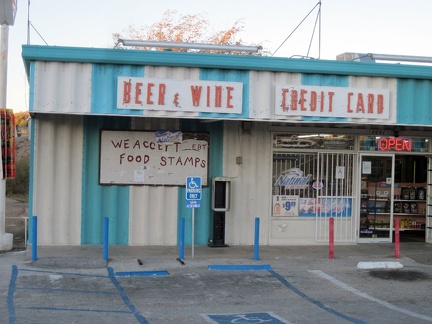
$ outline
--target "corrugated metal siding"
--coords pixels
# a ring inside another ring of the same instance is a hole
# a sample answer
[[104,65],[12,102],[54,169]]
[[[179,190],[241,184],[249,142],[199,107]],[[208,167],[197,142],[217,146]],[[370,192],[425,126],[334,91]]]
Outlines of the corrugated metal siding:
[[[131,186],[129,202],[130,208],[129,231],[129,245],[176,245],[177,241],[177,222],[178,186]],[[152,131],[159,129],[168,129],[173,130],[179,128],[177,120],[173,119],[145,118],[134,118],[132,121],[132,129]]]
[[99,185],[99,159],[100,129],[111,129],[126,130],[130,129],[130,118],[124,117],[100,117],[86,116],[84,119],[84,126],[83,131],[84,135],[83,156],[82,209],[82,228],[81,243],[84,245],[88,244],[93,245],[98,244],[102,244],[103,238],[103,221],[104,217],[109,217],[109,243],[115,245],[127,245],[129,232],[129,186],[103,186]]
[[37,112],[64,113],[68,112],[79,113],[90,113],[91,87],[91,64],[51,62],[37,62],[35,66],[33,100],[30,111]]
[[347,87],[348,85],[348,76],[333,75],[311,74],[302,74],[302,85],[313,85],[322,86]]
[[91,112],[95,114],[112,114],[143,115],[143,110],[133,110],[127,109],[117,110],[117,76],[141,77],[144,76],[144,67],[142,66],[119,65],[101,64],[94,64],[92,67],[92,80],[91,84],[92,88],[92,93]]
[[[255,218],[260,217],[260,244],[268,244],[269,227],[271,206],[270,202],[271,194],[271,137],[268,131],[266,123],[254,123],[251,130],[242,130],[242,122],[225,122],[224,159],[224,176],[232,178],[231,187],[231,208],[226,214],[226,243],[234,245],[251,245],[254,241],[254,232]],[[241,165],[236,165],[236,157],[242,157],[243,160]]]
[[30,214],[38,217],[38,243],[42,245],[76,245],[80,245],[82,165],[82,117],[78,116],[40,117],[33,122],[32,137],[32,170],[31,207]]
[[297,73],[266,72],[251,71],[250,74],[250,87],[251,87],[249,99],[250,111],[249,117],[253,119],[264,120],[269,119],[274,120],[295,121],[299,120],[299,117],[278,116],[274,114],[275,100],[275,85],[287,84],[296,85],[301,85],[301,74]]
[[432,125],[432,80],[419,80],[399,79],[397,82],[397,107],[398,107],[396,120],[396,124]]

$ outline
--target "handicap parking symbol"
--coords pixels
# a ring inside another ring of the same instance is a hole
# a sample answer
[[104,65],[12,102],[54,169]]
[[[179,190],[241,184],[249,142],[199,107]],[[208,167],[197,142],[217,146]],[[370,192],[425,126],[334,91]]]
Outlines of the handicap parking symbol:
[[271,313],[265,312],[261,313],[257,313],[235,314],[222,314],[216,315],[218,314],[207,315],[210,319],[216,323],[221,324],[250,324],[254,323],[259,324],[257,323],[276,324],[285,324],[290,323],[282,319]]

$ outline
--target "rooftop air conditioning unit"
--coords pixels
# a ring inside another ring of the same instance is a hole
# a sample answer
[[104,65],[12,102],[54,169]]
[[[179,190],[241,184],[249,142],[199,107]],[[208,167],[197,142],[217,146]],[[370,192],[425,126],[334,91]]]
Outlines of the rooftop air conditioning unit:
[[368,54],[362,53],[358,53],[346,52],[336,56],[336,60],[341,61],[346,61],[365,62],[374,62],[374,59]]

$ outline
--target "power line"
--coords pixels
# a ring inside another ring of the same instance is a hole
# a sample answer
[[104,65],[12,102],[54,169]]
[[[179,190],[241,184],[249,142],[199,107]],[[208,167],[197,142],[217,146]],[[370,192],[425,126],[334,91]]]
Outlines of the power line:
[[[318,14],[320,17],[321,9],[321,1],[319,1],[310,11],[304,18],[295,28],[286,38],[281,44],[274,52],[271,56],[274,56],[276,53],[284,44],[292,35],[300,26],[315,9],[318,5],[319,7]],[[320,21],[321,23],[321,20]],[[313,38],[313,35],[312,36]]]
[[[317,16],[315,22],[314,27],[310,41],[309,48],[308,47],[307,57],[309,57],[309,55],[313,40],[315,33],[316,28],[318,21],[321,22],[321,18],[320,20],[321,14],[320,16],[321,11],[321,7],[319,7]],[[319,49],[318,60],[320,57],[320,47]],[[319,48],[320,46],[320,34],[319,35]],[[319,31],[320,33],[320,28],[319,27]]]

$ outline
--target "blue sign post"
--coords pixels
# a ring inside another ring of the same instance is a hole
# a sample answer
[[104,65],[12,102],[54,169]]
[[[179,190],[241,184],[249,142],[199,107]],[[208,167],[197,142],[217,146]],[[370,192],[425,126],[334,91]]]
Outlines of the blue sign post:
[[192,258],[194,258],[194,212],[195,208],[199,208],[200,206],[202,191],[202,184],[201,177],[186,177],[186,199],[187,205],[186,203],[187,208],[192,208]]

